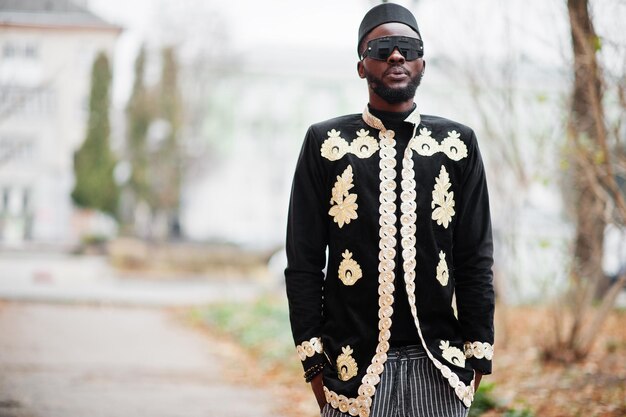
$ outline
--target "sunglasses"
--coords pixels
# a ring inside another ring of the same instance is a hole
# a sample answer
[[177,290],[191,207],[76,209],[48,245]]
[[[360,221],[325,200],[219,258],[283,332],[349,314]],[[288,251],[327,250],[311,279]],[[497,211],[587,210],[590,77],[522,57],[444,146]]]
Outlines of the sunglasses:
[[361,60],[367,57],[377,60],[386,61],[396,47],[399,51],[408,62],[423,57],[424,53],[423,42],[421,39],[402,36],[388,36],[370,40],[367,44],[367,49],[363,52]]

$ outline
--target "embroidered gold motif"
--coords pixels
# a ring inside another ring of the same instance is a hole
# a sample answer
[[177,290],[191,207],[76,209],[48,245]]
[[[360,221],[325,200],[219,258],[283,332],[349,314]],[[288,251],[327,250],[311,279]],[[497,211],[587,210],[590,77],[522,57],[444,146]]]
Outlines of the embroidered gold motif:
[[450,346],[450,342],[442,340],[439,347],[442,351],[442,355],[444,359],[445,359],[451,363],[460,367],[465,367],[465,353],[458,348],[453,346]]
[[313,357],[317,353],[323,353],[323,345],[321,339],[317,337],[313,337],[310,341],[305,341],[301,344],[296,347],[297,353],[301,360],[302,361],[306,360],[307,357]]
[[341,132],[333,129],[327,133],[329,137],[322,143],[321,150],[321,155],[327,159],[331,161],[335,161],[341,159],[349,150],[349,146],[346,140],[339,136]]
[[[473,379],[468,386],[453,372],[430,352],[425,342],[417,315],[415,289],[416,246],[416,229],[415,180],[415,172],[413,168],[412,153],[412,147],[408,145],[402,162],[401,201],[401,229],[400,233],[402,237],[401,244],[404,256],[403,269],[407,295],[412,315],[421,341],[430,360],[446,379],[464,405],[470,408],[474,395],[474,384]],[[366,109],[363,117],[367,124],[375,128],[384,128],[380,120],[372,116]],[[394,276],[393,269],[390,273],[393,282]],[[381,242],[384,235],[381,227]],[[396,185],[392,178],[393,186]],[[396,246],[394,241],[392,247]]]
[[376,386],[379,382],[387,356],[390,334],[394,286],[396,247],[396,236],[395,215],[396,208],[395,157],[396,153],[395,148],[394,131],[385,129],[380,120],[371,115],[366,108],[363,114],[364,121],[371,127],[379,130],[380,180],[380,186],[381,204],[379,210],[380,214],[379,267],[379,336],[375,354],[362,379],[357,398],[348,398],[324,387],[325,396],[328,403],[334,408],[353,416],[368,417],[372,403],[372,398],[376,390]]
[[434,209],[432,213],[432,219],[436,221],[438,225],[442,225],[446,229],[455,213],[454,206],[455,206],[454,197],[454,192],[448,190],[450,189],[451,185],[448,174],[443,164],[432,193],[433,200],[431,204],[431,208]]
[[486,342],[464,342],[464,349],[465,357],[468,358],[474,357],[480,359],[492,360],[493,354],[494,349],[492,345]]
[[369,131],[362,129],[357,132],[357,137],[349,144],[345,139],[340,136],[341,132],[333,129],[327,133],[329,137],[322,143],[320,151],[323,157],[331,161],[335,161],[340,159],[349,152],[362,159],[368,158],[377,152],[379,148],[378,143],[375,138],[369,135]]
[[345,285],[350,286],[354,284],[358,280],[362,277],[362,271],[359,265],[352,257],[353,254],[350,251],[346,250],[342,255],[344,259],[340,262],[338,273],[339,278]]
[[323,388],[327,402],[334,408],[339,410],[344,413],[348,413],[352,416],[368,417],[369,415],[372,399],[366,396],[360,395],[356,398],[348,398],[343,395],[339,395],[324,386]]
[[352,168],[349,164],[341,176],[337,176],[337,180],[331,192],[332,195],[330,203],[332,205],[328,213],[332,216],[334,221],[338,224],[339,228],[342,228],[344,224],[349,224],[351,220],[355,220],[358,216],[356,211],[358,207],[357,201],[357,195],[349,193],[349,190],[354,187],[353,180],[353,173]]
[[342,354],[339,355],[337,359],[337,367],[338,375],[339,379],[343,381],[347,381],[358,374],[358,367],[355,359],[351,356],[353,352],[349,345],[342,348]]
[[455,161],[465,158],[468,154],[467,148],[464,142],[460,138],[460,134],[453,130],[447,134],[449,135],[443,141],[441,145],[442,152],[443,152],[451,159]]
[[431,136],[431,132],[425,127],[419,130],[420,134],[412,139],[410,141],[408,146],[422,156],[431,156],[439,152],[443,152],[447,157],[455,161],[458,161],[464,158],[468,155],[467,147],[464,142],[460,139],[460,134],[455,131],[448,132],[448,136],[440,143]]
[[350,151],[355,155],[360,158],[368,158],[374,154],[379,149],[378,142],[371,136],[369,136],[369,131],[362,129],[357,132],[357,138],[352,141],[350,145]]
[[437,153],[441,150],[439,143],[431,136],[431,132],[426,128],[422,128],[419,135],[410,141],[409,146],[414,150],[420,155],[425,156],[431,156]]
[[439,256],[440,259],[436,269],[436,277],[442,286],[446,286],[448,282],[449,276],[449,272],[447,264],[445,258],[445,253],[442,251],[440,251]]

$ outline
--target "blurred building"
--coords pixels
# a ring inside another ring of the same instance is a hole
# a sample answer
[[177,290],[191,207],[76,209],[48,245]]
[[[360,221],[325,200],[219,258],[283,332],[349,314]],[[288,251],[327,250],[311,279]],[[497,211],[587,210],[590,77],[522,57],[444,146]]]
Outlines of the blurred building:
[[[204,116],[201,129],[197,134],[209,142],[209,148],[188,175],[184,185],[182,223],[184,235],[194,240],[228,242],[249,246],[269,248],[281,246],[285,240],[288,202],[295,165],[307,128],[312,123],[342,114],[362,112],[367,100],[367,89],[356,73],[356,55],[353,51],[300,49],[282,45],[268,45],[262,50],[250,50],[237,54],[236,59],[224,59],[226,67],[214,69],[216,82],[211,83],[209,108]],[[197,86],[191,75],[181,77],[184,96],[188,97]],[[336,71],[328,71],[328,62],[333,62]],[[202,155],[195,146],[188,153]],[[267,54],[267,50],[280,51],[280,54]]]
[[84,138],[87,118],[92,63],[97,53],[103,49],[112,59],[114,46],[121,28],[104,21],[87,10],[84,2],[74,2],[67,0],[0,0],[0,245],[18,245],[24,242],[65,243],[73,240],[72,223],[73,208],[70,195],[74,183],[73,154]]

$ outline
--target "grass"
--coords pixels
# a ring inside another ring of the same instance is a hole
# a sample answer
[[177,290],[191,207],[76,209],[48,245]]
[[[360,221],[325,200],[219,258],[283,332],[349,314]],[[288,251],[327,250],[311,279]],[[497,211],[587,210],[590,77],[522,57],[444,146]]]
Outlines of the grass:
[[493,396],[492,392],[496,384],[483,382],[475,394],[473,402],[468,415],[470,417],[479,417],[487,411],[497,408],[497,402]]
[[534,417],[534,413],[529,409],[525,408],[520,410],[516,409],[508,409],[503,415],[503,417]]
[[[507,316],[499,321],[501,329],[512,328],[516,331],[500,331],[498,363],[492,375],[482,382],[469,415],[473,417],[559,417],[569,415],[613,417],[626,415],[625,389],[626,373],[626,314],[622,311],[614,311],[596,344],[596,348],[585,362],[566,365],[546,364],[540,360],[539,344],[551,328],[543,307],[510,308]],[[250,352],[259,368],[273,375],[281,374],[281,380],[273,379],[275,385],[283,384],[284,398],[291,399],[284,415],[297,417],[317,415],[309,388],[302,380],[302,370],[295,351],[290,329],[287,304],[284,297],[264,297],[252,302],[240,303],[222,303],[195,309],[190,313],[194,321],[206,326],[214,333],[220,333]]]
[[485,415],[491,416],[514,417],[535,417],[534,413],[530,409],[526,408],[522,409],[503,407],[496,398],[493,391],[496,386],[496,383],[487,383],[483,382],[475,394],[473,403],[469,411],[468,417],[479,417]]
[[284,366],[297,370],[301,368],[295,352],[289,320],[287,302],[282,299],[267,296],[250,303],[238,303],[226,302],[195,309],[191,311],[193,319],[232,338],[240,345],[255,355],[262,367]]

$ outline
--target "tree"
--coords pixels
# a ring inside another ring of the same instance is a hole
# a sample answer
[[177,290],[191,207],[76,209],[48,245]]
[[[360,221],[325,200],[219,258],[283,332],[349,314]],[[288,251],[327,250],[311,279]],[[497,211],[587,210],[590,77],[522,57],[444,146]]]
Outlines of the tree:
[[547,358],[568,361],[581,359],[587,356],[594,341],[626,280],[626,274],[622,273],[600,300],[600,307],[595,310],[591,308],[599,286],[605,278],[602,267],[604,234],[607,224],[612,223],[623,227],[626,222],[626,204],[615,174],[616,167],[624,163],[623,154],[619,149],[619,137],[611,144],[607,124],[604,97],[606,87],[605,80],[598,56],[601,49],[601,41],[595,30],[589,8],[589,0],[567,0],[573,52],[573,68],[574,78],[570,116],[568,122],[568,154],[571,165],[570,172],[572,185],[571,189],[576,229],[571,277],[571,287],[565,304],[570,307],[571,313],[563,318],[559,313],[556,323],[554,339],[545,350]]
[[151,200],[150,185],[148,175],[147,135],[149,126],[153,116],[153,106],[147,89],[145,85],[144,80],[146,57],[146,52],[143,46],[139,52],[135,64],[134,84],[129,103],[126,110],[128,131],[127,136],[127,146],[128,156],[132,169],[128,185],[132,194],[133,205],[140,201],[144,201],[148,202]]
[[74,202],[81,207],[97,209],[110,214],[116,217],[119,191],[114,179],[113,172],[116,162],[109,144],[110,131],[109,114],[111,74],[108,58],[105,53],[100,52],[93,64],[87,130],[86,137],[81,147],[74,155],[74,167],[76,179],[76,183],[71,195]]
[[135,64],[135,79],[132,93],[127,109],[127,151],[131,169],[131,173],[127,186],[129,192],[130,208],[127,221],[129,226],[133,225],[135,234],[144,238],[170,238],[179,235],[178,217],[182,176],[181,150],[179,142],[182,108],[178,85],[178,65],[176,61],[174,48],[168,47],[162,49],[162,68],[161,79],[157,85],[148,87],[144,82],[144,77],[147,54],[145,48],[141,48]]
[[175,51],[173,47],[165,47],[162,51],[162,74],[158,92],[158,115],[162,128],[156,134],[161,136],[158,140],[158,146],[153,150],[154,154],[151,163],[152,190],[154,197],[154,211],[162,217],[165,223],[167,237],[175,237],[178,233],[178,219],[180,203],[181,183],[182,178],[181,149],[179,141],[179,135],[182,111],[181,100],[178,88],[178,66],[175,56]]

